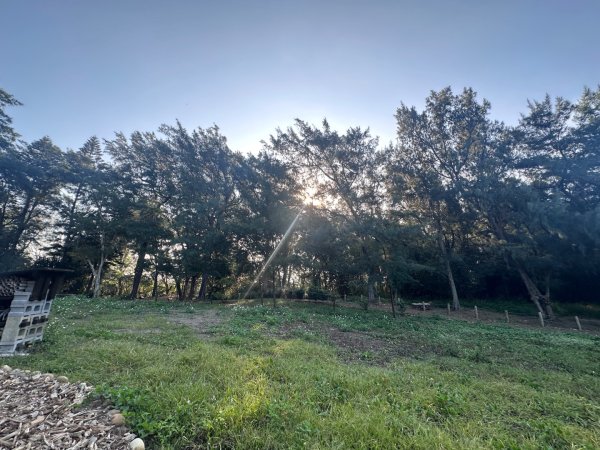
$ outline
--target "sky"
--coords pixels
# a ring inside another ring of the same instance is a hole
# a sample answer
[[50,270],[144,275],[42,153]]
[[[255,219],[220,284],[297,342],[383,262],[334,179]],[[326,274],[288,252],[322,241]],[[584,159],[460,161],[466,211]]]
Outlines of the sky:
[[150,131],[179,119],[186,128],[219,126],[233,150],[257,152],[277,127],[288,128],[296,117],[318,125],[325,116],[332,126],[342,131],[351,126],[369,127],[384,145],[395,138],[394,111],[401,103],[422,108],[429,91],[451,86],[457,92],[467,85],[492,102],[492,117],[513,125],[527,109],[527,100],[541,100],[546,93],[577,101],[585,85],[594,88],[600,83],[600,0],[291,0],[101,0],[0,0],[0,86],[24,104],[7,110],[15,128],[27,142],[47,135],[62,148],[79,148],[91,135],[110,140],[115,132]]

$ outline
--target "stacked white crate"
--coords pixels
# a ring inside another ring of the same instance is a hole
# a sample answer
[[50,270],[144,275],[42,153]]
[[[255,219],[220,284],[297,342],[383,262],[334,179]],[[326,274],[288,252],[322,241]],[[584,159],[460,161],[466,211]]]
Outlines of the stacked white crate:
[[0,332],[0,354],[9,355],[24,349],[34,342],[42,340],[45,327],[47,325],[52,303],[52,298],[49,298],[51,290],[49,285],[43,286],[45,292],[40,292],[37,299],[38,300],[30,299],[36,282],[22,277],[17,277],[14,281],[14,296],[3,328]]

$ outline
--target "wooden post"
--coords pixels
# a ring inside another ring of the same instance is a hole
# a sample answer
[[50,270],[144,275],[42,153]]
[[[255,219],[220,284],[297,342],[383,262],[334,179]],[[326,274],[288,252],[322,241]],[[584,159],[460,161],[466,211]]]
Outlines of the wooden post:
[[425,303],[423,300],[421,304],[422,306],[422,310],[425,311],[426,309]]
[[391,304],[393,317],[396,318],[395,301],[395,299],[393,295],[391,297]]
[[379,294],[378,299],[378,303],[381,303],[381,298]]
[[510,319],[509,321],[509,315],[507,310],[504,311],[505,315],[506,323],[509,323]]
[[479,320],[479,317],[477,305],[476,307],[475,305],[474,310],[476,319]]
[[580,321],[578,317],[579,316],[575,316],[575,320],[579,331],[582,331],[582,329]]
[[451,313],[451,308],[450,303],[447,303],[447,314],[450,315]]
[[540,321],[541,326],[543,327],[545,326],[544,321],[543,315],[542,312],[538,312],[538,316]]
[[348,301],[347,300],[347,295],[348,294],[344,293],[344,302]]

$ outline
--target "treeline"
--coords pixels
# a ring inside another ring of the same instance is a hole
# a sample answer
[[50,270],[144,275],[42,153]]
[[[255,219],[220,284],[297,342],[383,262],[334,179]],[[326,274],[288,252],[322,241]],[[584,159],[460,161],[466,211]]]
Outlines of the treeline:
[[169,296],[184,300],[238,297],[252,281],[297,214],[302,211],[296,229],[254,289],[253,295],[302,296],[308,291],[312,297],[364,295],[371,303],[378,297],[448,297],[458,309],[461,297],[482,298],[527,297],[548,317],[553,317],[551,299],[597,301],[600,279],[600,90],[585,89],[576,104],[560,98],[531,102],[515,127],[489,119],[490,104],[468,88],[455,95],[449,87],[428,96],[423,112],[403,104],[396,110],[397,140],[384,147],[368,130],[358,127],[339,133],[325,121],[318,127],[298,119],[289,129],[275,131],[256,156],[232,151],[217,127],[189,131],[179,124],[164,125],[154,132],[117,133],[110,141],[91,137],[79,150],[61,150],[47,137],[31,143],[21,142],[5,109],[20,102],[0,89],[0,269],[9,270],[34,264],[75,269],[69,287],[74,292],[127,296],[131,298]]

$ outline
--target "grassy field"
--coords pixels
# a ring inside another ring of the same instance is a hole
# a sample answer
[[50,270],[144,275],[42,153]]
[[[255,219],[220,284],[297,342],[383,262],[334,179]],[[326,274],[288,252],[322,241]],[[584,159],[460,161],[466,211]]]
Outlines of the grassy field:
[[131,426],[155,449],[250,448],[464,449],[497,448],[523,449],[600,448],[600,338],[592,335],[474,323],[440,317],[391,317],[382,311],[364,311],[306,304],[273,307],[251,305],[188,305],[103,299],[95,300],[71,297],[57,300],[44,342],[28,357],[0,358],[0,364],[52,372],[92,383],[124,411]]

